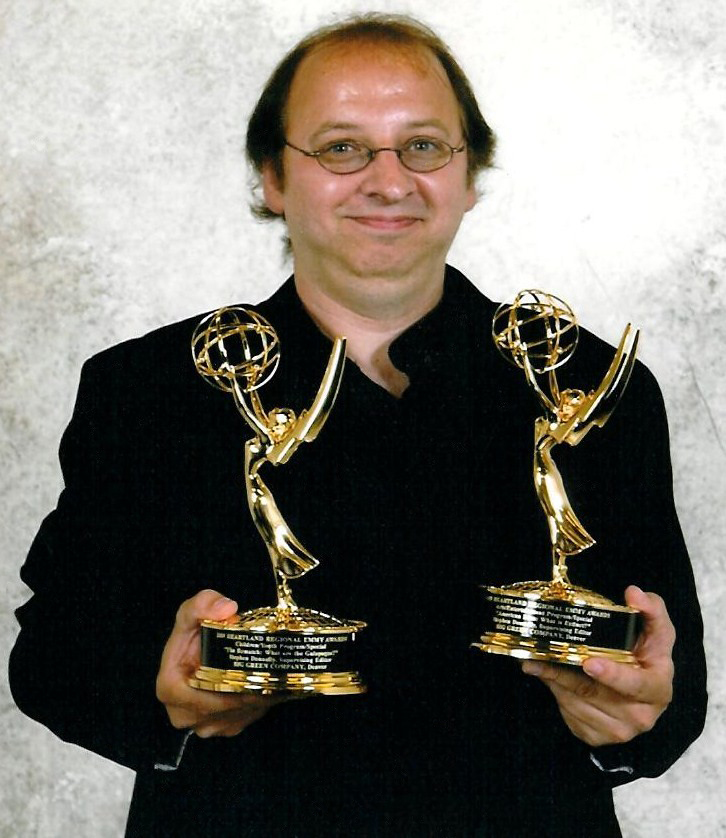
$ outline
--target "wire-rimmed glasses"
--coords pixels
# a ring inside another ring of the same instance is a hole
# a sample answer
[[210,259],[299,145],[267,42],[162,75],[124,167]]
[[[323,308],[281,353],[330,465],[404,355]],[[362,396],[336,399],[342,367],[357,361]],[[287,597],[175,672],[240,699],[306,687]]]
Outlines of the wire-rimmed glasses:
[[310,151],[300,148],[285,140],[286,145],[308,157],[315,158],[320,165],[329,172],[337,174],[350,174],[364,169],[380,152],[387,151],[395,153],[403,166],[411,171],[419,173],[428,173],[443,168],[453,159],[454,154],[462,152],[466,147],[465,143],[458,147],[454,147],[442,140],[428,137],[414,137],[399,148],[383,147],[372,149],[357,141],[343,140],[330,143],[318,150]]

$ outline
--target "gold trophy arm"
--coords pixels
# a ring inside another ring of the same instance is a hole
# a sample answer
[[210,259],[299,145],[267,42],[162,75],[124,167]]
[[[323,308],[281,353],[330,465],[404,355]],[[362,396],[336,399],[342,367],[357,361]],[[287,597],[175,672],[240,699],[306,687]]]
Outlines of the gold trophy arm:
[[[521,366],[525,374],[527,382],[530,387],[534,392],[547,412],[555,416],[557,412],[555,404],[544,392],[537,381],[535,372],[526,353],[522,353],[519,357],[521,360]],[[556,379],[554,375],[554,371],[550,371],[550,382],[556,384]]]
[[639,330],[634,330],[631,324],[627,324],[612,363],[598,388],[588,396],[572,417],[550,432],[556,442],[566,442],[572,446],[576,446],[594,426],[603,427],[619,402],[627,386],[634,367],[639,336]]
[[315,439],[328,417],[330,413],[340,388],[345,362],[346,338],[336,336],[325,372],[316,396],[310,408],[303,411],[285,438],[271,447],[267,454],[267,459],[275,465],[287,462],[302,442],[309,442]]
[[[258,411],[261,411],[261,405],[258,397],[254,394],[254,400],[250,397],[251,404],[248,404],[245,392],[240,387],[236,378],[231,380],[231,389],[237,409],[245,419],[258,437],[264,440],[267,445],[272,445],[272,439],[268,428],[259,417]],[[253,409],[257,406],[258,410]]]

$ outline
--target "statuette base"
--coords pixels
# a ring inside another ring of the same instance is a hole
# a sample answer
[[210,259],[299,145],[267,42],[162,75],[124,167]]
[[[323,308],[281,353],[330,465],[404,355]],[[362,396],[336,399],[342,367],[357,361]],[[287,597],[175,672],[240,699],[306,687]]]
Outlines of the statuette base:
[[616,604],[596,593],[580,588],[555,582],[526,582],[504,587],[485,587],[488,629],[473,646],[483,651],[520,658],[580,665],[588,658],[598,657],[635,665],[637,661],[632,652],[638,633],[639,613],[634,609]]
[[355,668],[355,644],[358,632],[366,626],[361,621],[346,621],[309,609],[276,606],[248,611],[223,622],[205,621],[201,624],[201,665],[188,683],[195,688],[220,692],[247,692],[265,695],[303,696],[309,694],[334,695],[359,694],[365,692],[366,688]]

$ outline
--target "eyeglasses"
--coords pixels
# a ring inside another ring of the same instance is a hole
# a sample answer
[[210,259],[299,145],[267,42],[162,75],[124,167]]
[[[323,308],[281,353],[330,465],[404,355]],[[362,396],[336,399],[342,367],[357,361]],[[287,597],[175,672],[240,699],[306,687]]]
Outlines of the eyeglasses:
[[308,157],[315,158],[320,165],[329,172],[343,175],[357,172],[365,168],[379,152],[387,151],[394,152],[404,167],[418,173],[426,173],[435,171],[444,167],[452,160],[454,154],[462,152],[466,147],[465,143],[458,147],[453,147],[442,140],[425,137],[415,137],[399,148],[385,147],[371,149],[361,143],[347,140],[334,142],[316,151],[308,151],[300,148],[285,140],[286,145]]

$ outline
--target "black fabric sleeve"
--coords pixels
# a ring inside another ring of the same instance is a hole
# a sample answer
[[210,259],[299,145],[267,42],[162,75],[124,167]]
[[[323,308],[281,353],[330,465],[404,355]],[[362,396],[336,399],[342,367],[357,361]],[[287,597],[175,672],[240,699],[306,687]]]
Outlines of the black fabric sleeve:
[[703,627],[692,569],[674,504],[668,428],[663,400],[656,381],[647,369],[639,364],[623,401],[618,407],[619,416],[615,436],[616,453],[609,464],[615,474],[633,474],[631,482],[625,482],[621,476],[611,490],[613,498],[609,531],[622,539],[630,582],[662,596],[676,630],[676,639],[673,655],[675,670],[672,702],[651,730],[622,745],[603,746],[592,750],[605,771],[627,765],[634,771],[606,773],[608,783],[618,785],[640,777],[655,777],[664,772],[700,734],[704,725],[707,702],[705,656],[703,646]]
[[152,546],[130,468],[143,441],[135,438],[136,414],[118,381],[117,371],[95,358],[84,365],[76,406],[61,443],[60,456],[65,485],[56,509],[43,521],[20,575],[33,592],[32,598],[16,612],[21,630],[10,660],[10,684],[15,701],[23,712],[50,728],[58,736],[133,769],[174,760],[185,734],[173,728],[155,694],[155,678],[164,641],[173,624],[173,613],[143,570]]

